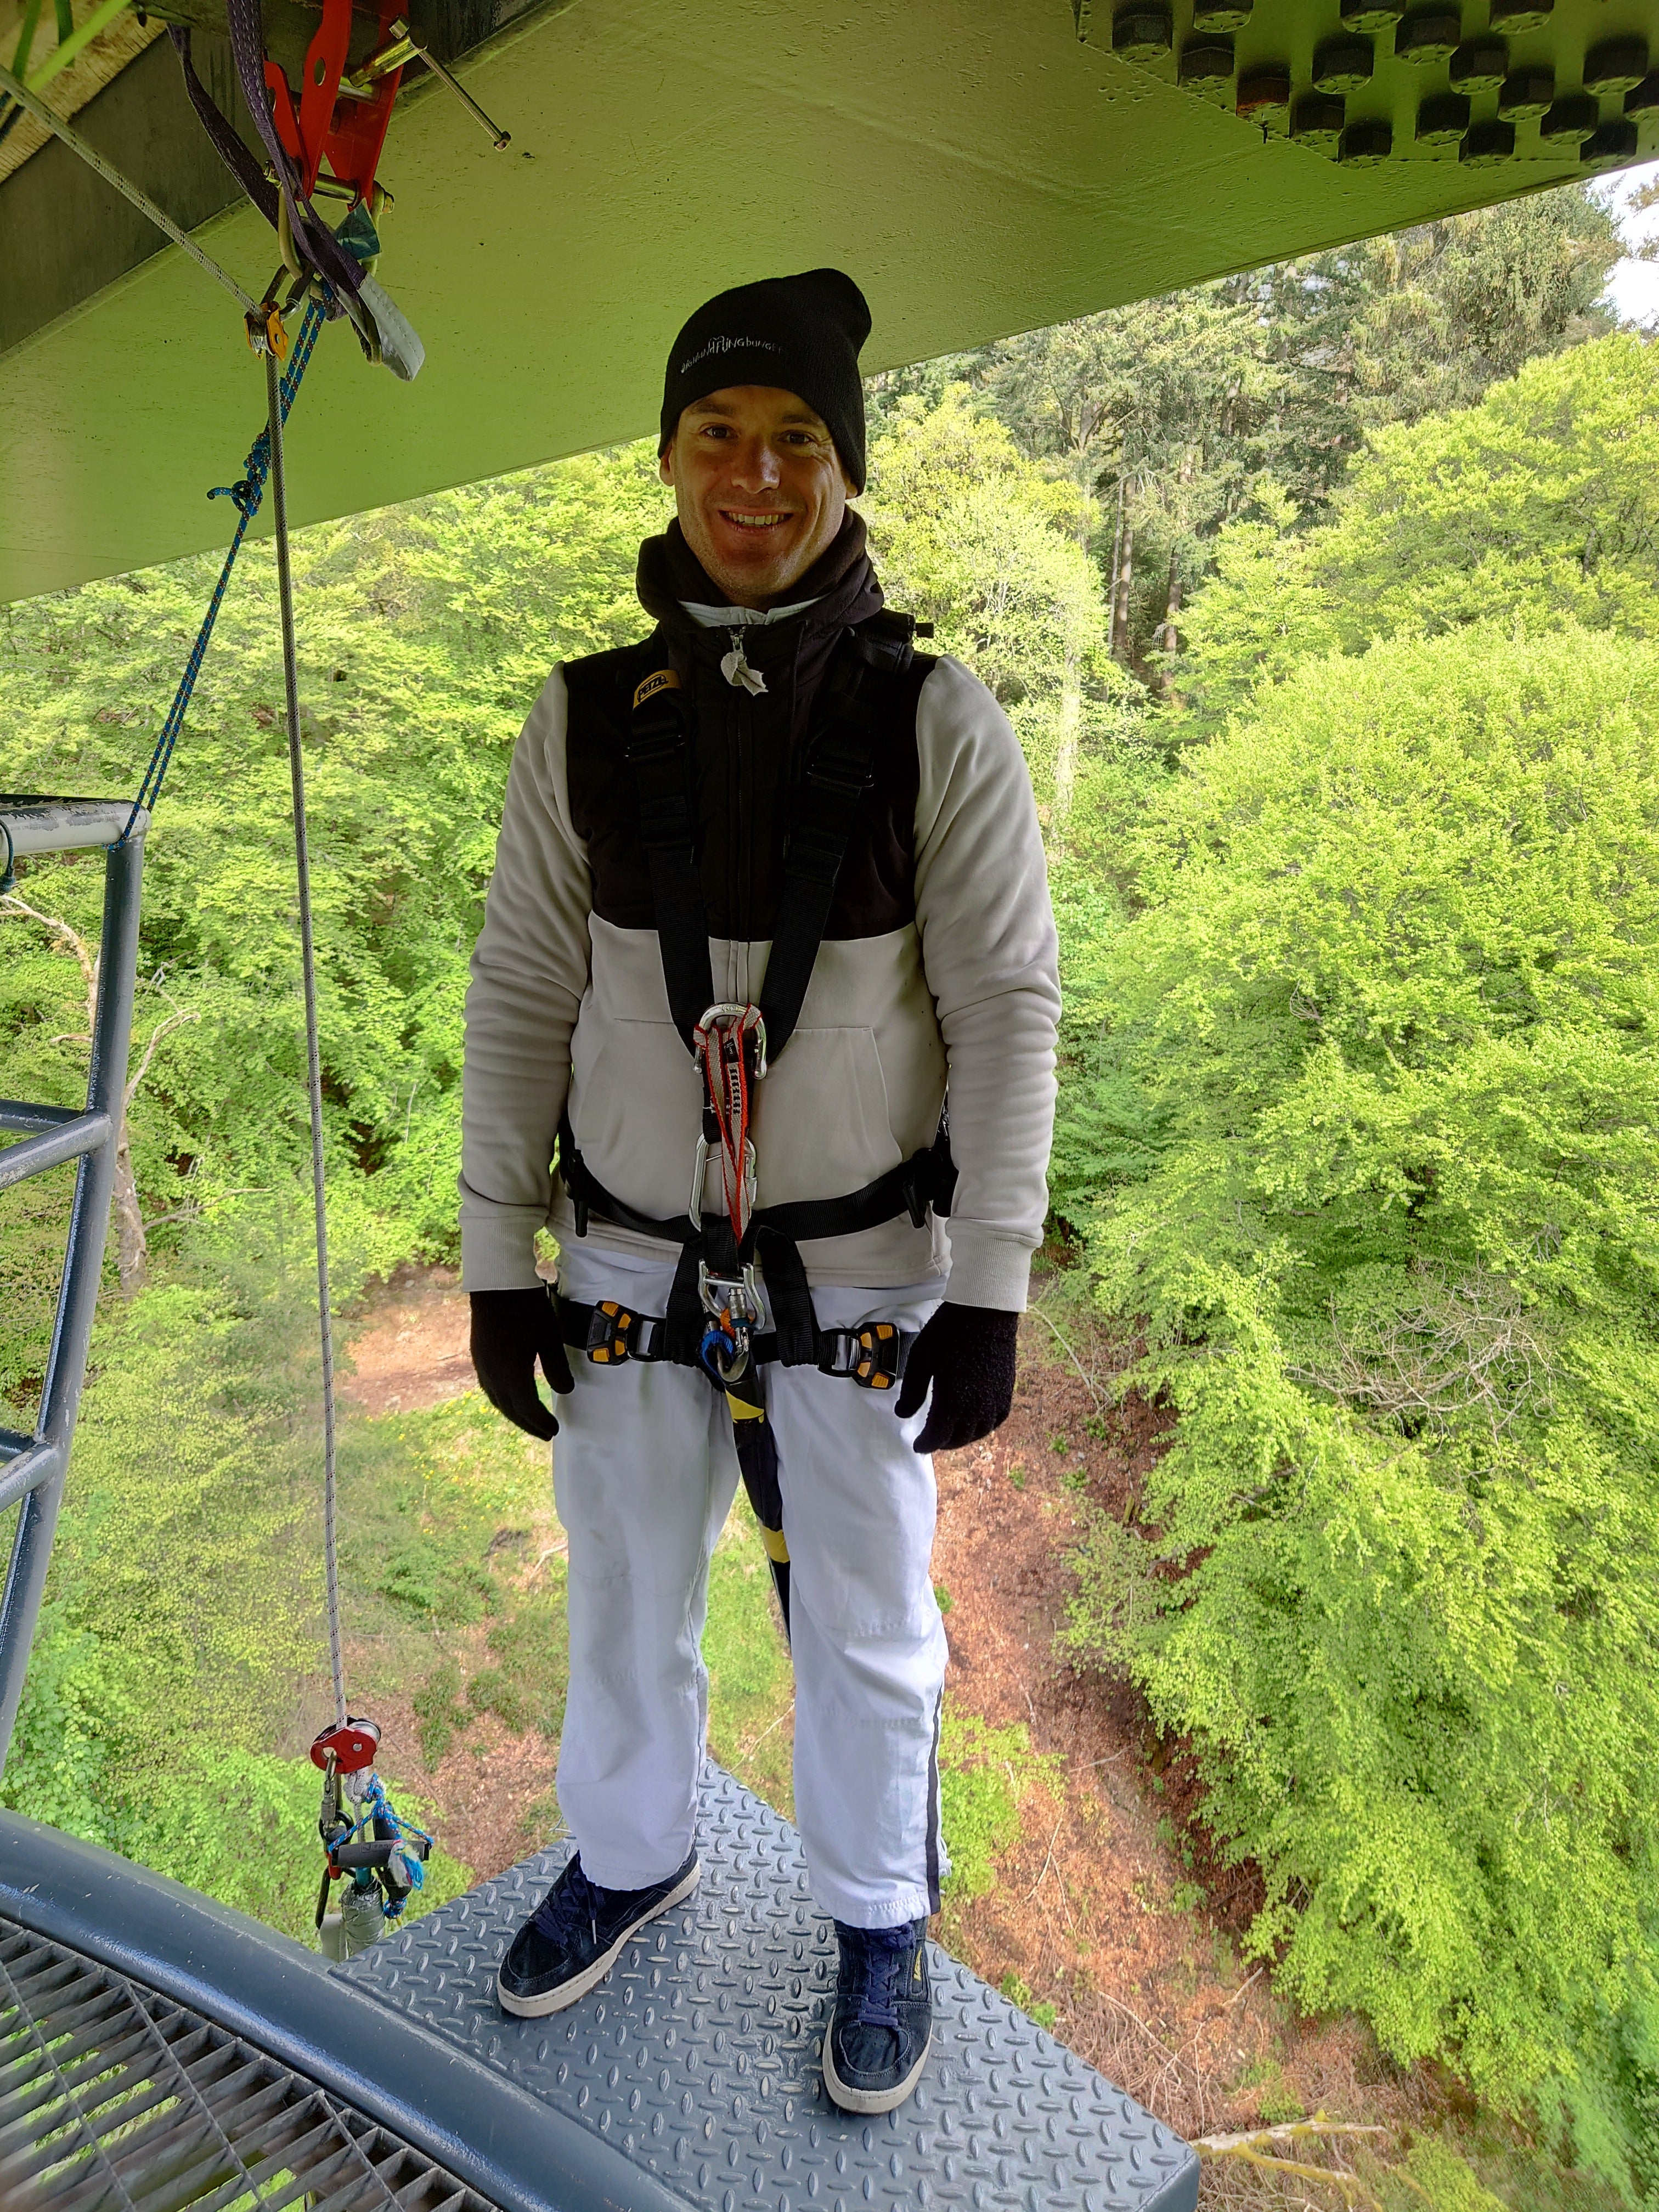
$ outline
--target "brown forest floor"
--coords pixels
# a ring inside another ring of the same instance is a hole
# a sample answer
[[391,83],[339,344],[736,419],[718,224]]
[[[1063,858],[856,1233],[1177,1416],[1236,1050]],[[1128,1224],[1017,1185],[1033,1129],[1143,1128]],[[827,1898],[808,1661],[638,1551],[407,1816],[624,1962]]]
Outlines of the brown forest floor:
[[[1133,1690],[1073,1668],[1056,1649],[1070,1582],[1066,1559],[1087,1499],[1122,1510],[1158,1451],[1160,1422],[1143,1403],[1112,1401],[1109,1358],[1085,1378],[1063,1336],[1037,1314],[1026,1322],[1018,1396],[1011,1419],[992,1440],[939,1459],[939,1514],[933,1577],[948,1595],[949,1688],[954,1705],[998,1728],[1024,1723],[1045,1778],[1027,1792],[1018,1838],[998,1855],[996,1884],[986,1896],[947,1905],[938,1932],[978,1973],[1036,2009],[1050,2005],[1060,2039],[1188,2138],[1318,2114],[1377,2130],[1367,2145],[1393,2152],[1453,2116],[1456,2094],[1425,2069],[1401,2072],[1356,2019],[1303,2020],[1274,1995],[1270,1970],[1238,1955],[1259,1890],[1250,1871],[1223,1870],[1189,1839],[1184,1864],[1175,1832],[1194,1808],[1193,1784],[1182,1760],[1170,1761]],[[556,1746],[533,1732],[519,1737],[486,1715],[429,1771],[419,1759],[414,1708],[383,1698],[378,1710],[435,1815],[467,1839],[467,1858],[481,1879],[504,1869],[553,1826]],[[412,1412],[471,1388],[465,1298],[447,1271],[432,1270],[390,1285],[357,1325],[346,1393],[364,1413]],[[1303,2179],[1231,2160],[1206,2163],[1202,2205],[1236,2208],[1379,2203],[1362,2183]],[[1354,2172],[1345,2140],[1263,2145],[1279,2157]],[[550,1507],[537,1547],[562,1549]]]

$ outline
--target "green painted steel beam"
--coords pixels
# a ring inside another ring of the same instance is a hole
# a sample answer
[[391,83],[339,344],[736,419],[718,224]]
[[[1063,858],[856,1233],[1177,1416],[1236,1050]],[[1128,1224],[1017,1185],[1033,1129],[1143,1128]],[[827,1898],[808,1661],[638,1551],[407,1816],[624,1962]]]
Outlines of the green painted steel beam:
[[[1413,140],[1416,104],[1449,86],[1449,62],[1399,62],[1385,30],[1372,84],[1349,100],[1350,118],[1391,124],[1396,159],[1341,163],[1235,112],[1234,83],[1176,84],[1194,0],[1175,0],[1171,52],[1131,62],[1112,52],[1112,17],[1097,9],[1082,40],[1068,0],[848,0],[811,11],[768,0],[581,0],[517,26],[460,68],[514,143],[499,154],[456,101],[434,88],[398,113],[380,173],[398,195],[378,274],[425,339],[428,366],[411,386],[365,365],[343,325],[326,331],[290,433],[291,510],[300,522],[361,510],[649,430],[667,343],[688,309],[717,288],[758,275],[835,261],[859,277],[875,311],[867,366],[893,365],[1580,175],[1578,147],[1543,148],[1535,118],[1520,126],[1515,158],[1482,167]],[[150,258],[0,357],[0,597],[15,597],[219,544],[225,522],[204,489],[231,479],[263,410],[263,383],[234,313],[173,248]],[[1516,67],[1546,56],[1563,94],[1581,82],[1585,52],[1616,37],[1659,40],[1659,0],[1559,0],[1548,23],[1510,40]],[[1306,84],[1322,41],[1343,31],[1340,0],[1257,0],[1237,57]],[[270,235],[250,210],[205,224],[203,243],[257,293],[275,263]],[[1462,35],[1485,33],[1493,0],[1462,0]],[[1622,115],[1624,92],[1605,92],[1597,115]],[[97,143],[97,102],[77,119]]]

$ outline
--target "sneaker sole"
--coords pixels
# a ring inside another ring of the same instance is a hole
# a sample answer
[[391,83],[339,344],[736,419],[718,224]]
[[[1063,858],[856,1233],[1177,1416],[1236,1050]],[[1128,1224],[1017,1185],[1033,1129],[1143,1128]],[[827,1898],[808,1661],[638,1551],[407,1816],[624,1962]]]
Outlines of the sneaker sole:
[[611,1947],[580,1973],[542,1996],[526,1998],[509,1993],[502,1985],[498,1973],[497,1996],[503,2011],[520,2018],[540,2018],[571,2007],[598,1984],[610,1971],[626,1944],[640,1929],[690,1896],[698,1887],[701,1874],[700,1863],[695,1863],[688,1875],[668,1893],[622,1931]]
[[931,2027],[927,2040],[913,2068],[902,2081],[889,2090],[865,2091],[850,2088],[842,2082],[834,2065],[832,2038],[826,2033],[823,2055],[823,2075],[826,2090],[839,2109],[854,2116],[872,2116],[888,2113],[906,2101],[913,2093],[926,2066],[931,2050]]

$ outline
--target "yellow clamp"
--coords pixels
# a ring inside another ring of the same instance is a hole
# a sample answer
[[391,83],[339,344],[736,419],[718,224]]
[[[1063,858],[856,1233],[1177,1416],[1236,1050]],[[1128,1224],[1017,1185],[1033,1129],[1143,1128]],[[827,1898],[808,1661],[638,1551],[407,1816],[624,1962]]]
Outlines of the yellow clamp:
[[280,311],[271,301],[264,301],[257,311],[249,312],[245,318],[247,339],[250,348],[256,355],[270,354],[279,361],[286,358],[289,351],[289,339]]

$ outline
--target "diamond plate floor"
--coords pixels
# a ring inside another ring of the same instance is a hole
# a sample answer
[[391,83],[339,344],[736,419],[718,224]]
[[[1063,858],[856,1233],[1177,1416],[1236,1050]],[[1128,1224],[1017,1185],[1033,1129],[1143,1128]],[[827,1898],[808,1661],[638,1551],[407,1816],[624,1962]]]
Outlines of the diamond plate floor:
[[495,1971],[513,1931],[557,1875],[569,1847],[554,1846],[332,1971],[363,1992],[416,2020],[597,2135],[687,2203],[717,2212],[862,2212],[862,2208],[968,2207],[990,2212],[1193,2212],[1199,2160],[1181,2140],[944,1952],[933,1950],[936,2033],[928,2071],[911,2102],[873,2122],[842,2116],[823,2094],[817,2063],[836,1972],[834,1930],[812,1905],[795,1832],[720,1770],[709,1767],[697,1840],[703,1879],[695,1896],[640,1933],[605,1984],[568,2012],[542,2021],[510,2021],[494,2001]]

